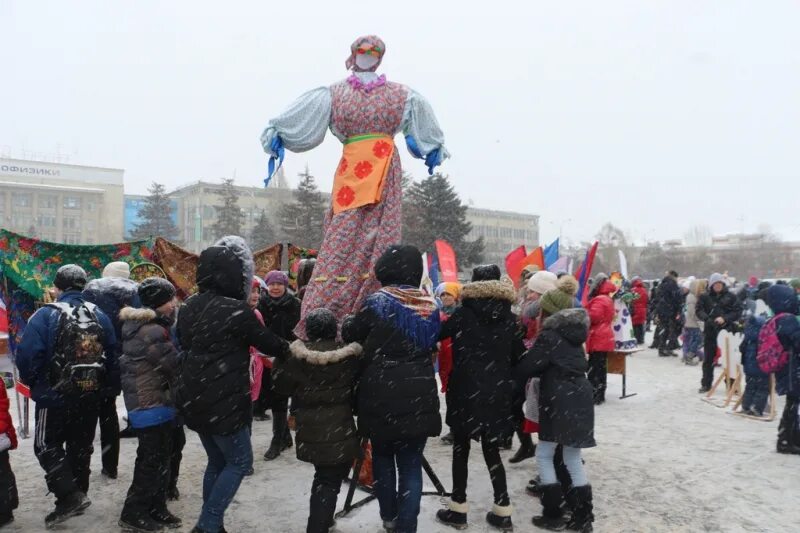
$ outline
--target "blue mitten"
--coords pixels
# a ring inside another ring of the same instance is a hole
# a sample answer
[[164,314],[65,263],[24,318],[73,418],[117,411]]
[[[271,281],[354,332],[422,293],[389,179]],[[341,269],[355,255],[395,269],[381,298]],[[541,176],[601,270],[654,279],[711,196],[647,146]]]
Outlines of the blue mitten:
[[[271,155],[268,164],[268,175],[264,182],[266,187],[269,183],[276,170],[282,165],[285,155],[285,151],[282,140],[277,134],[273,139],[270,145],[270,149],[273,155]],[[278,161],[277,168],[275,162]]]
[[420,159],[424,159],[414,138],[410,135],[405,135],[405,139],[408,150],[414,157]]
[[437,148],[429,153],[425,158],[425,163],[428,168],[429,175],[433,175],[435,167],[436,167],[442,164],[441,152],[439,148]]

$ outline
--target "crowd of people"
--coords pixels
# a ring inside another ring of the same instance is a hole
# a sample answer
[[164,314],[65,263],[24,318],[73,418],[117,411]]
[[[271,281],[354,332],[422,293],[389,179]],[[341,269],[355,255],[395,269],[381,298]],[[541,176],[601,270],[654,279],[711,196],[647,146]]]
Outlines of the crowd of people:
[[[196,294],[179,303],[175,287],[164,278],[131,281],[126,263],[109,263],[100,279],[91,280],[78,264],[60,267],[53,282],[56,299],[33,314],[18,347],[16,362],[36,404],[34,448],[56,507],[44,519],[51,528],[87,510],[93,437],[99,422],[102,446],[102,475],[117,478],[120,449],[116,397],[123,393],[129,432],[139,439],[133,477],[118,520],[122,530],[144,532],[180,527],[183,521],[168,510],[168,501],[179,499],[178,482],[186,427],[197,433],[207,456],[200,511],[193,533],[225,532],[225,513],[244,478],[253,473],[253,445],[263,444],[267,462],[294,446],[298,460],[314,464],[306,532],[330,531],[340,489],[368,440],[371,449],[373,485],[384,530],[396,533],[416,532],[420,508],[423,455],[428,439],[446,432],[441,442],[452,446],[452,491],[447,505],[436,513],[437,521],[460,530],[468,527],[468,464],[472,441],[479,443],[492,485],[493,501],[484,521],[496,530],[511,531],[513,507],[500,450],[509,449],[515,434],[521,443],[510,463],[536,458],[537,474],[525,491],[540,498],[542,509],[532,523],[545,530],[593,531],[593,493],[581,451],[594,446],[594,409],[605,402],[607,355],[617,349],[614,327],[620,300],[630,317],[635,342],[643,345],[645,331],[655,324],[653,346],[666,358],[682,346],[684,363],[703,362],[700,393],[711,387],[719,331],[743,332],[742,360],[747,379],[742,408],[755,417],[763,414],[769,394],[769,373],[775,374],[778,393],[787,397],[776,446],[780,453],[800,454],[798,407],[800,403],[800,281],[774,285],[756,280],[739,289],[718,273],[707,280],[684,279],[672,271],[649,291],[642,279],[621,280],[601,273],[594,276],[584,291],[572,275],[525,268],[516,288],[495,264],[476,267],[468,284],[443,283],[432,293],[422,288],[422,254],[413,246],[395,245],[384,251],[372,273],[380,285],[359,311],[340,322],[328,308],[313,309],[299,322],[303,286],[312,281],[313,260],[301,264],[298,290],[291,290],[288,275],[277,270],[256,278],[251,252],[243,238],[226,237],[199,254]],[[8,452],[17,446],[4,389],[0,404],[0,526],[12,521],[18,502]],[[252,423],[272,419],[271,442],[252,443]],[[440,391],[447,403],[444,424],[440,415]],[[305,335],[295,337],[300,322]]]

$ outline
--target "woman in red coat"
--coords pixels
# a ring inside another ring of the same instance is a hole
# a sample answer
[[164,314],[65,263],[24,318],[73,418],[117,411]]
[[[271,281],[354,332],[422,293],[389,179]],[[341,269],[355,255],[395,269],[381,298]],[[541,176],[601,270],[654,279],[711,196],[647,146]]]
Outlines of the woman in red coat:
[[604,404],[607,379],[607,354],[615,349],[615,340],[612,325],[614,317],[614,304],[611,296],[618,288],[608,280],[608,276],[604,274],[598,274],[594,279],[587,308],[590,320],[590,329],[586,347],[589,357],[589,365],[588,378],[593,387],[595,405]]
[[10,466],[9,455],[9,450],[16,449],[17,445],[17,438],[13,422],[9,413],[9,401],[4,382],[0,379],[0,528],[9,523],[13,522],[13,510],[18,507],[18,497],[15,478]]
[[645,326],[647,319],[647,312],[649,300],[648,290],[644,286],[642,279],[638,276],[633,278],[631,292],[639,296],[632,303],[632,321],[635,337],[639,345],[644,344],[644,338]]

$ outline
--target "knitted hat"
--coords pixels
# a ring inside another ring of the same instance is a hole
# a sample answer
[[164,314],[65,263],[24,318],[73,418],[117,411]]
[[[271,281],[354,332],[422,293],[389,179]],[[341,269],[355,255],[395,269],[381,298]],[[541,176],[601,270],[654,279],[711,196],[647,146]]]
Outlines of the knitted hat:
[[309,340],[328,340],[335,339],[337,335],[337,323],[335,315],[329,310],[324,308],[317,308],[310,312],[306,318],[306,333]]
[[722,283],[727,287],[727,283],[725,278],[722,274],[718,273],[713,273],[710,277],[709,282],[709,286],[710,288],[717,283],[721,282]]
[[791,280],[790,279],[789,285],[796,290],[799,289],[800,289],[800,278],[795,278]]
[[556,288],[548,291],[538,300],[543,311],[551,315],[563,310],[573,308],[575,304],[575,296],[578,290],[578,282],[573,276],[565,275],[557,281]]
[[481,265],[474,268],[473,271],[471,280],[472,282],[481,281],[485,281],[500,280],[501,276],[500,268],[497,265],[492,264],[488,265]]
[[267,285],[273,284],[274,283],[279,284],[283,284],[284,286],[288,286],[289,280],[287,275],[281,271],[277,270],[273,270],[266,274],[264,280]]
[[68,264],[61,267],[57,270],[54,282],[55,287],[63,291],[71,290],[83,290],[88,280],[88,276],[84,269],[77,265],[73,264]]
[[103,278],[107,278],[111,277],[129,279],[130,277],[130,267],[127,263],[120,261],[110,262],[103,270],[102,275]]
[[540,295],[556,288],[556,283],[558,279],[556,275],[547,271],[538,271],[532,275],[532,276],[528,281],[527,286],[530,291],[540,294]]
[[378,260],[375,266],[375,275],[382,286],[397,285],[405,285],[419,288],[423,273],[422,253],[415,247],[408,245],[393,245],[388,247]]
[[460,283],[454,282],[443,282],[438,285],[435,290],[435,296],[440,297],[445,293],[450,295],[457,299],[459,298],[462,288]]
[[139,285],[138,294],[143,307],[155,309],[167,303],[175,297],[176,293],[176,289],[168,280],[157,277],[152,277],[144,279]]

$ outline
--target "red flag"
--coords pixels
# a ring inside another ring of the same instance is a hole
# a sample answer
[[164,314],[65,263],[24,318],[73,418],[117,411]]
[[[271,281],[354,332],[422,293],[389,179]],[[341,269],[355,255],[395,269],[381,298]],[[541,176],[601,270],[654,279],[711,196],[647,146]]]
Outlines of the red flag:
[[587,252],[586,257],[581,267],[577,277],[579,282],[579,290],[578,297],[581,301],[582,305],[585,307],[588,302],[589,291],[586,290],[591,274],[595,257],[598,247],[598,242],[595,242],[589,251]]
[[527,252],[525,246],[523,245],[510,252],[506,257],[505,260],[506,271],[516,287],[518,287],[521,271],[523,267],[522,262],[527,257]]
[[436,240],[435,243],[436,252],[438,257],[439,267],[442,274],[442,280],[446,282],[458,282],[458,271],[456,257],[455,253],[452,247],[444,240]]
[[545,270],[544,256],[542,247],[539,247],[526,257],[522,261],[520,267],[520,275],[522,270],[527,266],[532,265],[538,266],[540,270]]

